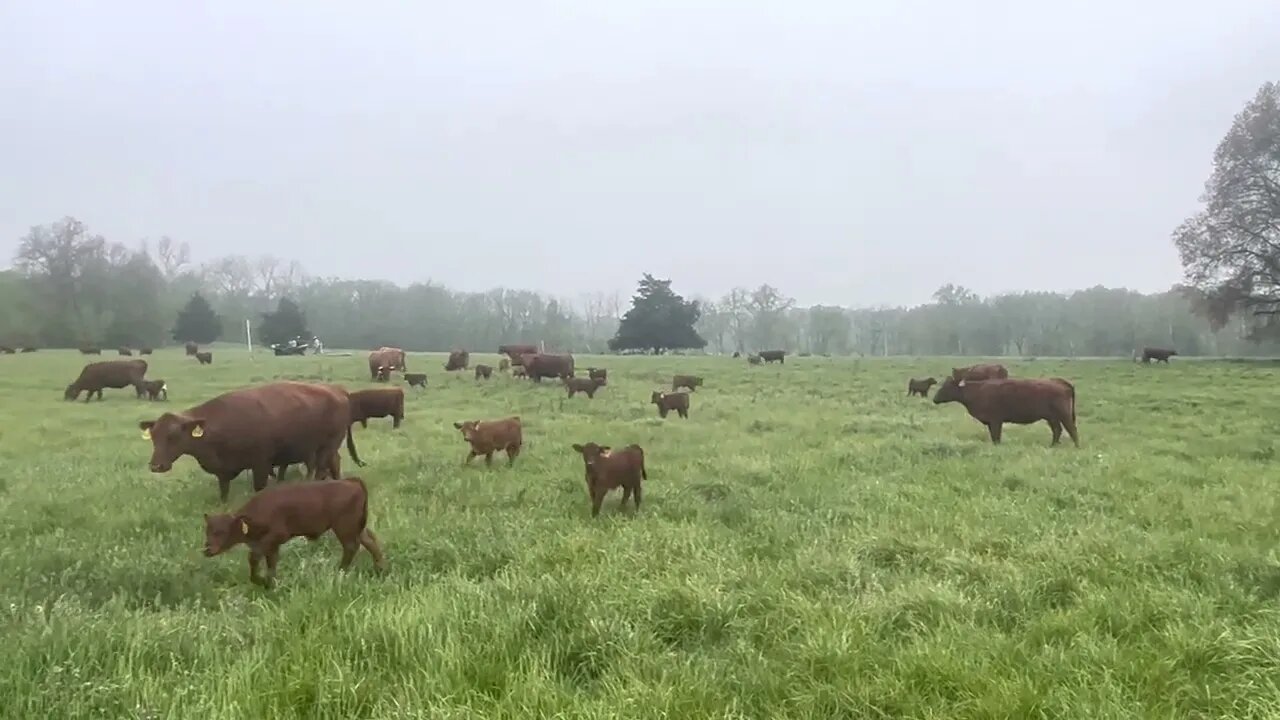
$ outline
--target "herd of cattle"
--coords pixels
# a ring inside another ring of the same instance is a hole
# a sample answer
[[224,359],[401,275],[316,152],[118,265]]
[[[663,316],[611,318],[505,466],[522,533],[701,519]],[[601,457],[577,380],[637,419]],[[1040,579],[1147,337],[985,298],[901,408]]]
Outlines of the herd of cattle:
[[[205,515],[207,557],[217,555],[241,543],[250,546],[250,580],[267,587],[273,585],[279,546],[299,536],[313,540],[332,530],[344,548],[340,568],[346,569],[361,546],[369,551],[378,570],[386,566],[377,540],[367,526],[368,491],[360,477],[343,478],[340,453],[343,444],[355,465],[362,467],[352,433],[354,422],[366,427],[370,418],[389,417],[397,429],[405,417],[403,388],[395,387],[350,391],[336,384],[281,381],[228,391],[196,406],[138,423],[143,436],[153,444],[149,467],[153,473],[166,473],[185,454],[218,480],[220,500],[227,502],[231,480],[248,470],[256,493],[237,512]],[[926,397],[935,384],[934,404],[960,402],[972,417],[987,426],[992,442],[999,444],[1003,425],[1048,422],[1056,446],[1064,428],[1078,448],[1074,386],[1063,378],[1010,378],[1007,368],[997,363],[953,369],[940,385],[935,378],[909,379],[908,395]],[[632,497],[637,510],[642,498],[641,481],[647,478],[642,447],[634,444],[616,449],[591,442],[572,446],[582,457],[593,517],[598,514],[607,492],[623,489],[622,506]],[[586,377],[576,377],[573,355],[542,353],[533,345],[502,345],[497,370],[538,382],[545,378],[559,378],[570,398],[581,392],[589,398],[608,383],[606,369],[589,367]],[[138,398],[168,399],[164,379],[147,379],[148,361],[134,358],[91,362],[65,390],[66,400],[102,398],[102,389],[134,387]],[[490,466],[495,453],[504,451],[509,465],[515,462],[524,441],[520,416],[453,423],[469,447],[464,464],[481,455]],[[408,373],[404,350],[384,346],[368,354],[370,379],[386,383],[396,371],[409,387],[426,387],[426,373]],[[701,376],[675,375],[669,391],[652,392],[651,401],[663,419],[672,411],[687,419],[691,392],[704,384]],[[308,483],[267,486],[269,478],[283,479],[289,465],[301,463]],[[444,366],[446,371],[466,370],[470,363],[469,352],[451,351]],[[785,362],[784,351],[764,351],[748,357],[749,363]],[[185,352],[203,364],[212,363],[212,356],[188,342]],[[1167,361],[1174,351],[1146,348],[1142,359]],[[473,368],[477,381],[490,379],[496,369],[480,363]],[[258,573],[261,559],[268,565],[265,578]],[[83,348],[87,354],[100,354],[97,348]]]

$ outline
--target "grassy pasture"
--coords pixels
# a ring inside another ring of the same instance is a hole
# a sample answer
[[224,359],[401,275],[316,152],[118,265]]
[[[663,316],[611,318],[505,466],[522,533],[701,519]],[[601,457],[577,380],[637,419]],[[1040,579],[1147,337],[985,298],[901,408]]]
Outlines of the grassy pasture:
[[[940,375],[958,361],[791,359],[783,366],[706,358],[577,358],[610,369],[610,385],[590,401],[551,384],[443,373],[443,355],[410,354],[409,369],[431,375],[427,391],[408,390],[406,423],[396,432],[384,418],[355,433],[371,495],[371,523],[388,553],[389,573],[377,577],[363,551],[347,576],[336,572],[340,551],[334,538],[285,545],[275,591],[249,585],[244,547],[212,560],[201,557],[202,513],[220,511],[215,481],[184,457],[168,475],[151,475],[136,422],[246,384],[292,377],[370,387],[364,356],[280,358],[218,348],[210,368],[169,349],[150,357],[150,376],[169,380],[168,404],[134,400],[132,390],[106,390],[105,402],[64,403],[60,393],[87,359],[69,351],[0,357],[0,718],[746,718],[1275,717],[1280,714],[1280,598],[1275,443],[1280,423],[1273,365],[1180,361],[1150,368],[1119,360],[1009,362],[1014,376],[1064,376],[1076,383],[1082,449],[1050,448],[1048,425],[1007,426],[999,448],[960,407],[905,397],[908,376]],[[574,442],[644,446],[650,475],[640,513],[618,512],[616,491],[592,521]],[[526,447],[515,467],[460,466],[467,450],[451,423],[514,414],[525,419]],[[703,374],[688,420],[659,420],[647,397],[675,372]],[[232,509],[252,493],[244,475],[232,485]]]

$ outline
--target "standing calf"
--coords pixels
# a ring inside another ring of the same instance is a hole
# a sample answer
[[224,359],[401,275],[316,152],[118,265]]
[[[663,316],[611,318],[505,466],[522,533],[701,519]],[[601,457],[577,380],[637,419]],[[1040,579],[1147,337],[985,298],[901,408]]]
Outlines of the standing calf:
[[1169,358],[1178,354],[1175,350],[1148,347],[1143,349],[1142,356],[1142,363],[1148,363],[1153,359],[1159,362],[1169,363]]
[[684,392],[667,393],[655,391],[651,397],[651,403],[657,406],[660,417],[665,419],[671,410],[675,410],[681,418],[687,418],[689,407],[689,395]]
[[493,367],[483,364],[477,364],[475,367],[475,380],[486,379],[490,379],[493,371]]
[[1059,444],[1062,431],[1065,427],[1075,446],[1079,447],[1076,425],[1074,386],[1064,379],[1002,379],[982,381],[971,381],[946,378],[934,396],[933,403],[960,402],[974,419],[987,425],[993,444],[1000,444],[1003,423],[1029,424],[1044,420],[1051,426],[1053,446]]
[[403,377],[410,387],[418,387],[425,388],[427,385],[427,375],[424,373],[404,373]]
[[351,423],[360,422],[363,428],[368,428],[368,418],[389,417],[393,418],[393,428],[399,428],[404,417],[404,390],[398,387],[357,390],[349,392],[349,402]]
[[205,351],[195,353],[196,358],[201,365],[206,365],[212,363],[213,356],[212,352]]
[[[294,537],[305,537],[312,541],[331,530],[343,546],[343,555],[338,568],[345,571],[362,545],[369,551],[378,570],[385,570],[385,561],[377,539],[367,527],[368,507],[368,491],[361,477],[352,477],[340,480],[324,480],[299,484],[279,485],[254,495],[236,513],[204,514],[206,538],[205,557],[214,557],[242,543],[249,545],[250,580],[269,589],[274,583],[280,546]],[[259,576],[259,563],[265,557],[267,566],[266,578]]]
[[601,380],[596,378],[564,378],[563,382],[567,389],[568,397],[571,398],[578,392],[585,393],[589,399],[593,399],[595,391],[605,383]]
[[639,445],[633,444],[613,452],[609,446],[601,446],[590,442],[585,444],[572,444],[573,449],[582,455],[585,465],[585,479],[592,505],[592,517],[597,516],[604,498],[608,492],[619,487],[624,489],[620,507],[624,507],[628,498],[634,495],[634,508],[638,511],[641,501],[641,481],[647,478],[644,462],[644,451]]
[[167,401],[167,385],[164,380],[160,379],[154,380],[143,380],[141,384],[143,390],[148,397],[148,399],[153,401],[162,399]]
[[908,397],[918,394],[921,397],[926,397],[932,386],[938,382],[935,378],[930,377],[923,380],[918,380],[913,378],[909,380],[908,389]]
[[504,419],[485,421],[473,421],[455,422],[454,427],[461,431],[462,436],[470,445],[470,451],[463,464],[469,464],[474,457],[481,455],[485,457],[486,465],[492,465],[492,456],[496,451],[504,450],[508,458],[508,466],[512,465],[522,446],[522,428],[519,416],[512,416]]
[[674,375],[672,381],[671,385],[673,393],[683,387],[692,391],[703,384],[703,380],[700,376],[684,375]]

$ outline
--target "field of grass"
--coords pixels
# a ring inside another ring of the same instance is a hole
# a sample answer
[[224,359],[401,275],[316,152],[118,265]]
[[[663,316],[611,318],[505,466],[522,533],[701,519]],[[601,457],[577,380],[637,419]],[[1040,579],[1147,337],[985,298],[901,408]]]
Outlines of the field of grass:
[[[443,373],[441,356],[410,354],[409,369],[431,375],[427,391],[409,390],[406,423],[396,431],[385,418],[355,431],[376,530],[390,566],[380,577],[363,551],[347,576],[336,571],[340,550],[334,537],[285,545],[274,591],[249,584],[245,548],[204,559],[202,513],[222,511],[214,480],[185,457],[167,475],[152,475],[136,423],[240,386],[276,379],[314,379],[368,387],[364,356],[281,358],[222,350],[209,368],[168,349],[150,357],[151,375],[169,381],[168,404],[134,400],[132,390],[107,390],[104,403],[64,403],[60,393],[86,359],[69,351],[0,357],[0,718],[41,718],[741,718],[1276,717],[1280,712],[1280,565],[1276,492],[1277,370],[1269,365],[1175,361],[1169,368],[1100,361],[1010,362],[1014,376],[1066,376],[1076,384],[1082,449],[1050,448],[1048,426],[1007,426],[999,448],[962,408],[904,396],[907,377],[942,373],[959,361],[799,359],[763,368],[720,358],[578,358],[610,369],[610,384],[595,397],[567,399],[558,385]],[[574,442],[644,446],[649,474],[641,511],[619,511],[616,491],[593,521]],[[467,450],[452,422],[510,415],[524,418],[526,446],[515,467],[461,466]],[[647,397],[676,371],[703,374],[688,420],[659,418]],[[252,493],[244,475],[232,484],[231,509]]]

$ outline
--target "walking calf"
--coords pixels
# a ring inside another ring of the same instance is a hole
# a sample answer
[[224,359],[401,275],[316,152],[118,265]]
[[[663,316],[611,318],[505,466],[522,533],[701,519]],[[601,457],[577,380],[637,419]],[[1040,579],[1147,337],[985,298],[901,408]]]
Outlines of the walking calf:
[[624,489],[620,507],[624,507],[628,498],[634,495],[634,507],[638,511],[641,501],[641,480],[647,478],[644,462],[644,451],[639,445],[633,444],[613,452],[609,446],[602,446],[590,442],[585,444],[572,444],[573,449],[582,455],[585,465],[585,479],[592,505],[592,517],[597,516],[604,498],[608,492],[619,487]]
[[473,421],[455,422],[454,427],[460,431],[464,439],[470,444],[471,448],[464,464],[469,464],[474,457],[481,455],[485,457],[486,465],[492,465],[492,456],[496,451],[504,450],[508,458],[508,466],[512,465],[521,448],[522,442],[522,428],[519,416],[513,416],[503,419],[487,421]]
[[567,389],[568,397],[572,398],[577,392],[583,392],[592,400],[597,389],[605,384],[603,380],[595,378],[564,378],[563,382]]
[[909,380],[908,389],[908,396],[917,395],[921,397],[926,397],[932,386],[938,382],[935,378],[931,377],[922,380],[918,380],[913,378]]
[[[340,480],[327,480],[296,484],[278,485],[254,495],[236,512],[204,516],[206,534],[205,557],[214,557],[242,543],[249,545],[250,580],[269,589],[274,583],[280,546],[294,537],[305,537],[313,541],[331,530],[343,546],[343,555],[338,568],[345,571],[362,545],[369,551],[378,570],[385,569],[385,561],[377,539],[367,527],[368,491],[361,477],[351,477]],[[259,564],[264,557],[267,565],[266,578],[259,576]]]
[[703,380],[700,376],[684,375],[674,375],[671,384],[673,392],[678,390],[682,387],[687,388],[692,391],[703,384]]
[[689,395],[684,392],[665,393],[654,391],[651,397],[651,403],[657,405],[660,417],[665,419],[671,410],[675,410],[681,418],[688,418]]

